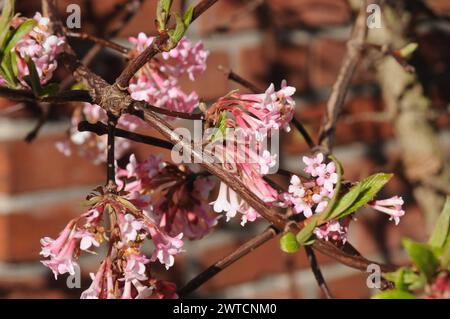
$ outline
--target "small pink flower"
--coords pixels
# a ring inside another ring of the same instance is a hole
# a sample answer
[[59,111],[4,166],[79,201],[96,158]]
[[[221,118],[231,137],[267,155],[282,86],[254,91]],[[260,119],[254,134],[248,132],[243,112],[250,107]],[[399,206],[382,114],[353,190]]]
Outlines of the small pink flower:
[[102,284],[104,276],[106,265],[106,261],[103,261],[98,270],[95,276],[91,273],[92,282],[88,289],[82,292],[80,299],[99,299],[100,294],[102,291]]
[[181,233],[175,237],[171,237],[168,235],[163,233],[155,228],[150,228],[149,231],[152,237],[155,248],[151,257],[151,261],[159,260],[161,264],[165,265],[166,269],[169,269],[174,263],[174,256],[182,252],[183,241],[181,239],[184,235]]
[[318,169],[321,173],[326,165],[323,163],[324,157],[322,153],[318,153],[315,157],[310,157],[304,156],[303,158],[303,162],[307,165],[304,169],[304,171],[314,177],[320,176],[319,175]]
[[119,224],[121,231],[122,238],[126,241],[125,242],[131,241],[135,241],[137,238],[139,232],[143,227],[143,222],[139,220],[138,220],[131,214],[127,214],[125,215],[120,215],[119,218]]
[[295,175],[294,174],[291,178],[290,183],[288,190],[288,192],[297,197],[303,197],[305,194],[305,190],[303,186],[299,177]]
[[76,238],[80,238],[80,244],[79,246],[81,250],[87,251],[89,250],[91,246],[99,247],[100,243],[96,240],[93,234],[85,230],[81,231],[77,231],[75,235]]
[[379,200],[375,200],[368,203],[368,205],[374,209],[389,215],[390,216],[389,220],[394,220],[396,226],[400,223],[400,219],[406,212],[401,208],[404,203],[402,197],[395,196],[389,199]]
[[339,241],[344,243],[348,240],[347,239],[348,226],[344,226],[338,221],[330,221],[319,227],[315,228],[314,233],[317,237],[321,239]]
[[326,191],[331,192],[334,190],[335,183],[336,185],[338,181],[338,175],[336,172],[336,167],[334,162],[330,162],[325,166],[321,166],[316,169],[316,173],[318,174],[317,181],[318,186],[323,186]]

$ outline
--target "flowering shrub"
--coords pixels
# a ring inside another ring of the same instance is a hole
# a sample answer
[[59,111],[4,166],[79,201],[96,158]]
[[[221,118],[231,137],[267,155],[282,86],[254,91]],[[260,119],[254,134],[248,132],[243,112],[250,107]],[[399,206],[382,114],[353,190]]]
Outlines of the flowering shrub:
[[[330,152],[329,146],[315,144],[307,132],[295,118],[295,88],[282,81],[279,90],[272,84],[264,91],[247,84],[255,93],[230,92],[207,107],[195,92],[185,93],[179,83],[180,77],[186,76],[193,81],[205,70],[208,53],[201,42],[194,44],[185,37],[185,32],[192,21],[216,1],[203,0],[196,10],[191,6],[183,16],[175,14],[175,25],[169,27],[171,0],[159,0],[157,8],[157,35],[150,37],[142,33],[129,38],[130,48],[118,48],[131,61],[112,85],[79,64],[56,20],[52,21],[38,13],[31,20],[13,14],[13,1],[6,1],[0,20],[1,73],[0,85],[40,101],[49,101],[80,92],[87,94],[72,115],[69,140],[57,143],[57,148],[69,157],[75,151],[97,164],[107,162],[107,183],[87,196],[84,213],[70,221],[56,238],[44,237],[41,241],[42,263],[52,271],[55,277],[66,274],[74,275],[81,253],[104,254],[90,286],[81,294],[81,298],[178,298],[180,292],[175,284],[155,278],[151,267],[158,262],[168,270],[174,265],[176,256],[182,252],[185,240],[200,240],[211,232],[220,221],[223,213],[227,222],[239,214],[242,226],[259,218],[269,220],[275,233],[281,233],[280,248],[286,253],[296,253],[303,245],[309,254],[313,254],[310,246],[356,268],[371,263],[363,257],[348,253],[348,228],[358,210],[364,206],[386,214],[397,226],[405,213],[400,195],[381,200],[378,195],[393,174],[377,173],[358,181],[346,181],[342,164]],[[381,293],[378,297],[413,297],[414,292],[430,298],[448,297],[449,232],[450,210],[447,202],[435,231],[427,245],[405,240],[404,245],[414,264],[384,275],[395,284],[395,289]],[[277,184],[270,176],[278,173],[278,153],[267,148],[268,142],[277,142],[280,131],[290,133],[292,122],[312,147],[308,156],[302,156],[303,172],[283,172],[289,179],[288,187]],[[200,164],[164,162],[161,156],[152,155],[140,162],[133,153],[124,168],[115,162],[129,152],[132,140],[167,148],[167,143],[182,147],[184,158],[201,158]],[[206,139],[198,145],[182,137],[165,122],[177,118],[198,119],[206,132]],[[61,58],[67,67],[86,90],[70,90],[65,94],[49,83],[57,66],[57,58]],[[153,127],[170,142],[135,133],[139,128]],[[104,126],[105,132],[78,129],[81,123]],[[243,245],[240,257],[262,243],[255,239],[256,244]],[[206,154],[204,158],[195,150],[197,146]],[[47,10],[56,10],[49,1]],[[117,49],[118,44],[103,41]],[[119,128],[123,137],[116,137]],[[209,277],[200,275],[197,280]]]

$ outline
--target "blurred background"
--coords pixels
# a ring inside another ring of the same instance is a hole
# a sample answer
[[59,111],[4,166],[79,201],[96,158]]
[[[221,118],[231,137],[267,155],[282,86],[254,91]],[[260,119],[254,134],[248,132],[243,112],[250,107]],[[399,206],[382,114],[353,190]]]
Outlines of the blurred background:
[[[352,81],[351,89],[336,131],[335,154],[344,163],[346,179],[357,180],[377,171],[394,172],[396,176],[381,196],[402,195],[406,202],[406,214],[397,227],[384,216],[368,210],[357,214],[357,221],[351,224],[349,240],[364,256],[376,260],[401,264],[405,260],[400,239],[405,236],[422,241],[443,202],[444,194],[450,193],[448,170],[450,151],[450,0],[397,0],[387,2],[390,10],[380,29],[369,33],[369,43],[390,44],[394,50],[414,41],[420,45],[409,61],[417,72],[409,74],[390,56],[376,50],[367,50]],[[210,53],[207,71],[195,82],[184,81],[185,90],[196,90],[203,100],[211,102],[233,89],[242,88],[229,80],[217,67],[229,68],[264,89],[272,82],[278,86],[283,78],[296,88],[296,115],[316,140],[328,97],[339,70],[346,50],[346,45],[356,13],[353,9],[360,1],[332,0],[221,0],[189,28],[188,37],[192,40],[202,40]],[[36,105],[16,103],[0,98],[0,298],[77,298],[89,283],[88,273],[98,268],[98,258],[92,256],[81,260],[83,279],[81,289],[67,289],[65,276],[55,281],[50,271],[39,263],[40,239],[45,236],[55,237],[71,217],[82,212],[81,202],[90,190],[104,183],[105,167],[76,156],[66,157],[55,149],[55,143],[66,137],[73,105],[49,107],[49,119],[32,143],[25,142],[24,138],[35,126],[41,111]],[[197,291],[196,297],[274,298],[322,298],[303,251],[293,255],[281,253],[276,239],[267,243],[222,272]],[[220,226],[203,240],[186,244],[186,252],[169,272],[159,268],[157,277],[167,278],[181,285],[216,261],[265,228],[266,222],[260,221],[242,228],[237,220],[226,224],[221,220]],[[367,275],[336,263],[325,256],[318,254],[318,259],[331,292],[337,298],[367,298],[373,293],[366,286]],[[66,6],[72,2],[81,5],[81,31],[102,37],[114,27],[114,16],[124,10],[125,0],[95,1],[59,1],[62,17],[66,16]],[[145,0],[138,13],[114,40],[121,42],[141,32],[153,35],[156,0]],[[282,138],[281,166],[292,171],[301,170],[301,155],[309,150],[301,136],[293,130]],[[92,69],[112,81],[119,72],[124,61],[112,52],[105,50],[92,62]],[[16,0],[17,11],[28,17],[40,10],[39,0]],[[140,158],[161,150],[136,144],[133,148]],[[91,44],[85,41],[73,41],[79,55],[86,53]],[[194,1],[175,1],[174,11],[178,11]],[[58,78],[65,78],[64,70],[59,70]]]

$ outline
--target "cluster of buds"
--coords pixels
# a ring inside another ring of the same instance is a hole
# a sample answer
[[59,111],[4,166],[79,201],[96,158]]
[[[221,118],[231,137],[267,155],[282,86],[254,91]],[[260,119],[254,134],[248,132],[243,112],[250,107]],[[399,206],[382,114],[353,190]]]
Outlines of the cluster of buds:
[[[194,172],[184,165],[175,165],[164,162],[157,156],[151,156],[140,164],[132,154],[130,160],[125,169],[119,169],[117,173],[117,184],[130,194],[131,198],[139,199],[142,204],[154,206],[150,213],[153,220],[157,223],[159,228],[174,237],[182,234],[189,239],[199,239],[206,235],[217,223],[217,218],[210,214],[208,200],[211,191],[214,187],[213,181],[203,173]],[[152,202],[153,195],[156,191],[158,195],[156,201]]]
[[[233,92],[221,98],[206,111],[206,121],[209,128],[213,128],[209,137],[211,144],[210,151],[212,156],[216,159],[229,171],[235,172],[244,184],[262,200],[270,206],[278,200],[278,192],[264,180],[264,175],[268,174],[270,170],[276,166],[276,154],[271,154],[267,148],[267,140],[281,129],[289,130],[289,123],[293,116],[295,103],[292,98],[295,89],[289,86],[283,81],[281,89],[276,92],[273,83],[263,94],[241,94],[237,92]],[[240,199],[236,193],[225,184],[221,182],[218,198],[212,203],[214,211],[218,213],[225,212],[228,220],[240,213],[243,226],[248,221],[254,221],[260,215],[244,201]]]
[[[150,264],[157,261],[165,265],[167,269],[174,264],[174,256],[182,252],[183,243],[181,239],[183,234],[173,237],[166,233],[164,229],[160,228],[152,217],[152,207],[138,198],[131,200],[129,194],[104,194],[100,189],[98,194],[88,197],[89,208],[87,212],[69,222],[65,228],[56,239],[46,237],[41,240],[42,248],[41,255],[46,258],[42,263],[53,271],[56,279],[58,275],[68,273],[74,276],[77,265],[76,260],[82,252],[89,252],[94,253],[93,249],[98,249],[104,241],[109,243],[107,253],[96,274],[92,276],[92,285],[82,294],[82,298],[147,298],[176,297],[175,286],[170,283],[160,282],[151,276]],[[146,239],[151,240],[154,248],[150,258],[145,255],[143,246]],[[109,231],[104,227],[105,219],[109,220]]]
[[[192,113],[199,103],[198,95],[194,91],[187,95],[180,87],[178,80],[182,75],[186,74],[192,80],[206,70],[206,62],[209,52],[205,50],[201,42],[194,44],[185,38],[183,38],[178,42],[177,46],[168,52],[163,52],[162,59],[153,59],[134,75],[129,86],[129,91],[133,99],[147,102],[158,107],[165,108],[170,110],[188,113]],[[134,57],[140,53],[153,43],[155,37],[149,37],[141,32],[137,38],[132,37],[128,40],[134,46],[129,56]]]
[[[15,30],[22,28],[29,31],[24,35],[10,48],[5,48],[9,51],[3,53],[7,55],[14,56],[14,62],[16,65],[16,76],[19,81],[18,85],[24,88],[29,88],[29,84],[24,79],[31,74],[29,68],[27,61],[28,59],[33,62],[39,77],[40,84],[44,85],[52,78],[53,74],[57,67],[57,62],[56,58],[58,54],[62,52],[65,41],[63,37],[58,37],[50,32],[49,19],[37,12],[33,19],[27,19],[16,15],[11,21],[11,27]],[[0,85],[8,84],[7,80],[0,76]]]

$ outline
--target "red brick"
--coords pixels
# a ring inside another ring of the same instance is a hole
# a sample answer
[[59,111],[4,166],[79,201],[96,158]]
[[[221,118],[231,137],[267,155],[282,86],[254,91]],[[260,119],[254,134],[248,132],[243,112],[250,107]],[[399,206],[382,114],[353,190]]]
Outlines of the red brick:
[[446,15],[450,14],[450,2],[446,0],[425,0],[426,4],[435,12],[440,15]]
[[[238,65],[235,71],[239,75],[253,83],[262,89],[266,88],[268,85],[269,61],[267,54],[264,50],[262,46],[255,46],[253,47],[245,47],[241,48],[238,54]],[[243,90],[242,86],[236,85],[240,90]]]
[[0,242],[0,260],[10,262],[26,261],[30,260],[37,261],[39,258],[40,244],[39,242],[42,237],[47,236],[55,238],[71,218],[82,212],[81,201],[84,198],[80,196],[80,200],[74,200],[56,204],[51,204],[33,207],[27,210],[15,212],[10,214],[0,214],[0,234],[2,240]]
[[311,55],[311,59],[309,73],[311,85],[315,88],[319,88],[332,85],[336,80],[346,49],[345,41],[341,41],[327,38],[320,38],[313,41]]
[[345,0],[269,0],[268,3],[275,21],[278,26],[291,26],[306,25],[312,27],[323,27],[342,24],[348,22],[350,18],[350,10]]
[[[367,276],[370,274],[362,272],[342,278],[327,281],[329,288],[331,293],[334,298],[357,299],[366,298],[370,298],[371,294],[369,289],[366,284]],[[322,292],[321,293],[321,298],[325,298]]]
[[30,191],[35,191],[43,189],[53,189],[73,186],[99,184],[103,183],[105,173],[102,165],[97,166],[93,164],[86,159],[75,156],[66,157],[55,148],[55,143],[64,138],[63,134],[59,135],[39,137],[30,144],[22,140],[5,141],[0,144],[0,192],[7,193],[14,193]]
[[257,20],[254,13],[250,12],[242,17],[242,11],[245,10],[248,1],[244,0],[222,0],[213,5],[213,6],[198,19],[199,29],[200,33],[204,34],[216,31],[236,32],[257,27]]
[[181,80],[181,87],[187,92],[196,91],[200,98],[206,100],[206,101],[214,99],[224,95],[229,92],[229,82],[225,75],[217,68],[221,66],[228,69],[229,65],[229,58],[227,53],[223,51],[212,51],[207,60],[207,68],[204,73],[197,77],[195,81],[190,81],[186,75]]

